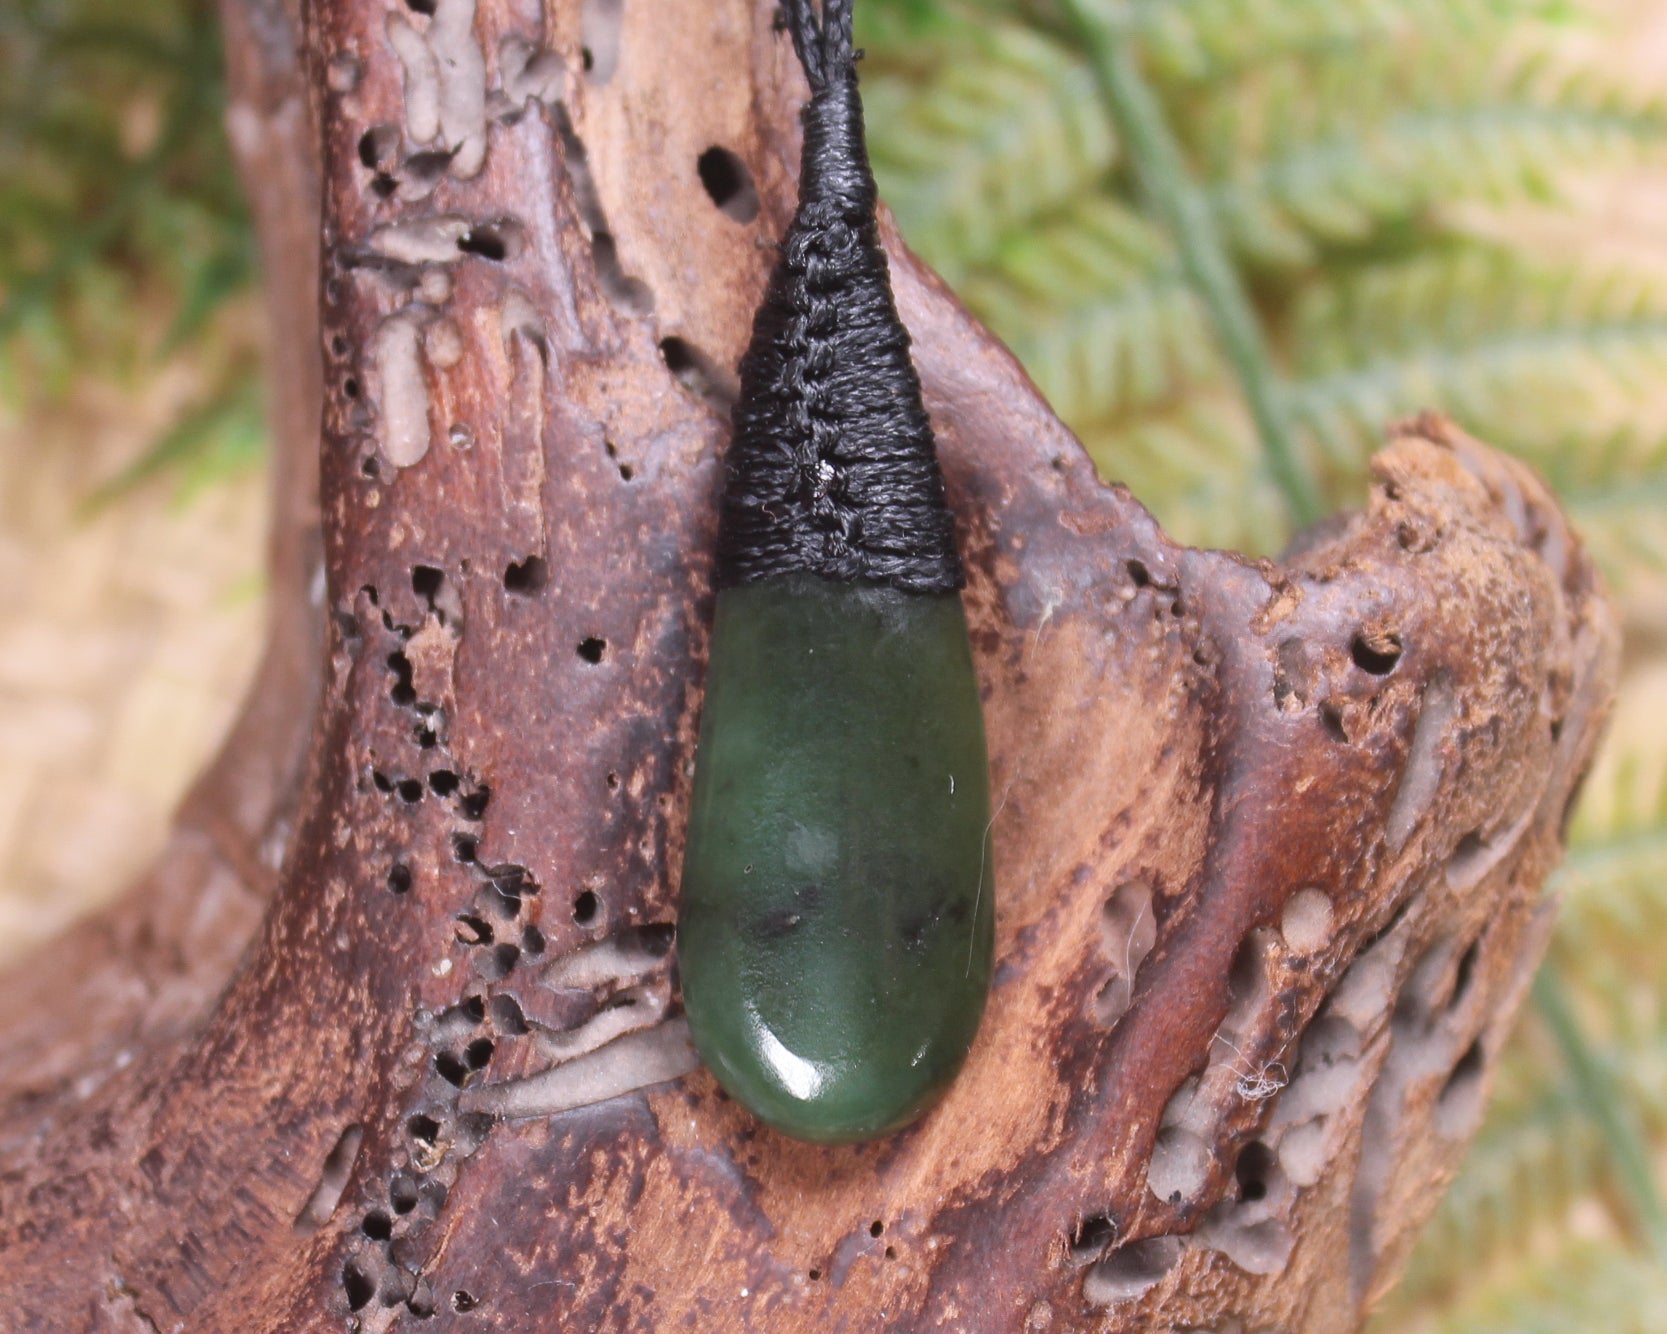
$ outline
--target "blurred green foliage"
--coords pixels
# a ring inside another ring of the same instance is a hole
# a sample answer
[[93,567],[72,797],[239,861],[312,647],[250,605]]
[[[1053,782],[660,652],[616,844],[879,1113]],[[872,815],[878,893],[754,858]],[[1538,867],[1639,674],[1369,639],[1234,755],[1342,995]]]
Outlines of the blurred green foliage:
[[[1586,173],[1667,166],[1667,104],[1605,68],[1587,0],[868,0],[858,9],[875,170],[908,239],[1011,346],[1108,476],[1125,481],[1181,539],[1269,552],[1287,539],[1286,509],[1209,309],[1147,192],[1081,38],[1081,17],[1114,32],[1157,105],[1238,287],[1248,298],[1302,467],[1331,504],[1353,503],[1385,421],[1429,405],[1533,462],[1561,492],[1618,590],[1661,580],[1667,556],[1667,284],[1602,247],[1566,242],[1585,233],[1565,183]],[[222,66],[212,6],[199,0],[11,0],[0,8],[0,404],[61,397],[86,376],[139,377],[188,344],[203,390],[146,456],[88,497],[99,504],[158,472],[200,487],[258,453],[260,401],[248,342],[213,336],[252,279],[253,241],[221,130]],[[1659,1191],[1634,1162],[1667,1146],[1667,785],[1660,756],[1621,736],[1576,820],[1553,963],[1568,1030],[1532,1020],[1504,1059],[1490,1119],[1379,1325],[1386,1330],[1613,1332],[1667,1330]],[[1517,226],[1529,213],[1564,226]],[[1606,1097],[1620,1114],[1591,1114]]]
[[225,141],[223,59],[215,7],[206,0],[8,0],[0,9],[0,402],[17,408],[62,399],[89,377],[134,382],[188,346],[199,381],[195,399],[144,459],[88,497],[100,504],[142,477],[170,469],[188,491],[260,458],[262,395],[249,336],[205,337],[253,281],[255,249],[248,215]]

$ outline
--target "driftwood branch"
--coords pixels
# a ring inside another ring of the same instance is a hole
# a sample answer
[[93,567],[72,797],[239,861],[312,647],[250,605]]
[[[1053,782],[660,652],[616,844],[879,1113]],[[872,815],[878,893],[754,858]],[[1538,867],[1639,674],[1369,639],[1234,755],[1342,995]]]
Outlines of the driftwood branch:
[[1479,1119],[1493,1063],[1545,943],[1550,911],[1538,896],[1610,696],[1616,637],[1588,562],[1545,489],[1525,470],[1430,417],[1395,431],[1366,504],[1278,565],[1174,546],[1127,493],[1104,485],[1010,357],[891,236],[893,269],[958,513],[993,760],[998,979],[978,1045],[945,1102],[919,1125],[873,1146],[818,1149],[761,1130],[690,1063],[677,1010],[676,877],[709,609],[713,511],[734,366],[791,200],[799,77],[765,0],[318,1],[305,18],[274,0],[226,0],[239,150],[268,259],[280,378],[272,642],[249,708],[153,874],[124,901],[4,981],[3,1301],[19,1329],[376,1330],[421,1320],[458,1329],[1350,1329],[1392,1279]]

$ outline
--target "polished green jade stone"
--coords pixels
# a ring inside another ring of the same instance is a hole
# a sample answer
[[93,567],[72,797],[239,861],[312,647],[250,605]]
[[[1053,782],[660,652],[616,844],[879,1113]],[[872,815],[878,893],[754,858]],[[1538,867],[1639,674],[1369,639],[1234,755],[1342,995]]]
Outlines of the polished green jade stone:
[[678,952],[688,1019],[697,1047],[723,1087],[763,1120],[797,1139],[838,1143],[876,1137],[903,1126],[932,1104],[958,1071],[974,1038],[988,990],[993,936],[993,886],[986,844],[990,819],[985,739],[964,614],[958,594],[910,594],[872,583],[837,583],[798,573],[724,589],[718,596],[682,886]]

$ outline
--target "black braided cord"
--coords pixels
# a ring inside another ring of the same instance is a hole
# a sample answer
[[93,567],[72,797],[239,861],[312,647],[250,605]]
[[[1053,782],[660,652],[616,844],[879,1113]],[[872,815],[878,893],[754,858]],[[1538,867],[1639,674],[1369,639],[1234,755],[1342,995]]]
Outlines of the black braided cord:
[[814,0],[781,0],[783,16],[814,94],[803,110],[804,139],[799,201],[742,361],[720,528],[717,581],[723,587],[801,571],[839,582],[872,581],[910,592],[941,593],[961,588],[963,577],[932,434],[904,328],[897,315],[875,218],[876,190],[866,151],[852,34],[852,0],[823,0],[819,22]]

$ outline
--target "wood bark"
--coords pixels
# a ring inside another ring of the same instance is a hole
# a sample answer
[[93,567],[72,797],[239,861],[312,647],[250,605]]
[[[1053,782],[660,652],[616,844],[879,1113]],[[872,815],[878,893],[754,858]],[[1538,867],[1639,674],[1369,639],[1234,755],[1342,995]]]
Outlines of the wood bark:
[[999,971],[981,1037],[947,1100],[915,1127],[868,1147],[807,1147],[757,1127],[688,1056],[676,1015],[676,876],[709,613],[713,515],[734,367],[792,198],[801,80],[765,0],[320,0],[304,15],[277,0],[226,0],[237,146],[267,253],[279,375],[273,617],[267,664],[228,748],[185,806],[169,852],[129,898],[5,979],[0,1071],[0,1300],[14,1329],[560,1329],[1349,1330],[1393,1279],[1469,1138],[1552,919],[1540,892],[1613,688],[1617,636],[1588,560],[1540,482],[1434,416],[1393,431],[1366,501],[1277,564],[1175,546],[1125,490],[1105,485],[1018,367],[887,230],[896,283],[957,509],[992,756]]

